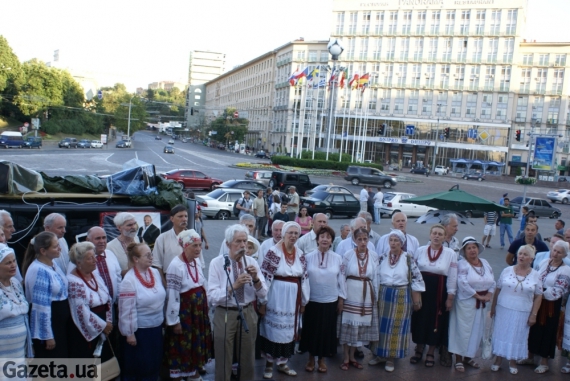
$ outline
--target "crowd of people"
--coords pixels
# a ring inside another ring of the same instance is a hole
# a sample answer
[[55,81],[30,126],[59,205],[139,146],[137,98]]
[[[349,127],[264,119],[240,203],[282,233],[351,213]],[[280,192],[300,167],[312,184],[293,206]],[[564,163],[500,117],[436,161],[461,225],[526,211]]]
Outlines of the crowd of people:
[[[498,371],[506,358],[511,375],[518,373],[518,365],[533,364],[535,355],[541,358],[534,371],[545,374],[558,346],[570,351],[570,318],[562,315],[570,289],[569,244],[570,230],[548,237],[550,248],[537,236],[538,225],[527,216],[521,237],[512,241],[506,256],[507,266],[496,280],[490,264],[480,256],[488,244],[473,237],[457,238],[458,217],[449,213],[422,238],[407,233],[407,218],[402,212],[392,215],[392,228],[382,236],[372,230],[374,209],[364,211],[335,233],[322,213],[309,217],[304,208],[292,212],[294,219],[267,219],[255,211],[268,206],[248,200],[239,205],[240,223],[228,226],[219,253],[209,264],[204,263],[202,229],[188,229],[188,210],[181,204],[169,211],[172,229],[153,235],[154,243],[146,242],[133,214],[117,213],[113,220],[120,235],[108,243],[106,231],[97,225],[88,230],[86,241],[68,247],[63,238],[66,227],[65,216],[55,213],[44,217],[44,231],[31,238],[20,270],[13,251],[7,244],[15,230],[10,213],[0,210],[0,344],[8,358],[90,358],[98,343],[104,343],[101,360],[111,359],[114,347],[121,360],[121,377],[126,380],[155,380],[161,376],[199,380],[207,362],[215,356],[215,380],[228,380],[234,370],[245,380],[253,379],[256,346],[265,359],[263,378],[272,379],[274,370],[293,377],[298,373],[289,366],[289,359],[298,351],[308,354],[305,372],[328,373],[327,362],[341,348],[340,370],[362,369],[363,346],[374,354],[368,365],[384,364],[385,371],[394,372],[397,360],[410,356],[409,363],[435,367],[437,354],[440,364],[464,373],[466,367],[481,368],[476,360],[488,322],[487,315],[493,317],[492,352],[495,356],[491,371]],[[297,202],[293,196],[288,202],[275,199],[284,217],[289,217],[283,208]],[[570,359],[561,372],[570,374]],[[270,235],[261,244],[256,237]],[[208,265],[208,278],[203,274]]]

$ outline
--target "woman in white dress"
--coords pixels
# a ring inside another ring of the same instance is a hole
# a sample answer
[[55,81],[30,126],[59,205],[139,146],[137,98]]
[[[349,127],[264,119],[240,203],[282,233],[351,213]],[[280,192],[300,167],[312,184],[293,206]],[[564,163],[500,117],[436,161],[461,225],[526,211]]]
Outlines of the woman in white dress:
[[303,315],[303,324],[299,351],[309,353],[309,358],[305,368],[306,372],[313,372],[315,368],[315,356],[319,357],[317,369],[319,373],[327,373],[325,357],[331,357],[336,354],[338,341],[336,335],[337,317],[338,313],[341,277],[341,271],[342,257],[330,249],[335,236],[334,230],[328,226],[324,226],[316,234],[316,240],[318,244],[318,248],[310,253],[305,255],[310,286],[310,299]]
[[272,378],[273,362],[278,364],[278,371],[290,376],[296,376],[296,372],[288,367],[287,362],[294,352],[295,342],[298,338],[301,316],[310,297],[310,288],[308,279],[306,257],[294,246],[300,236],[301,228],[296,222],[288,222],[283,225],[282,232],[282,239],[268,251],[263,260],[261,270],[268,286],[268,291],[265,299],[260,299],[259,313],[263,316],[260,326],[261,343],[261,350],[266,359],[264,378]]
[[491,308],[491,315],[495,320],[492,338],[492,352],[496,356],[494,364],[490,367],[492,371],[499,371],[503,357],[509,360],[509,369],[511,374],[518,374],[516,361],[527,358],[528,352],[528,335],[530,327],[536,323],[538,311],[542,300],[543,286],[538,272],[530,267],[535,255],[535,248],[530,245],[522,245],[517,252],[517,264],[506,268],[502,272],[498,280]]
[[[74,324],[70,329],[69,340],[73,347],[70,357],[81,358],[93,357],[93,353],[101,334],[109,335],[113,329],[111,309],[111,298],[108,290],[102,278],[93,271],[98,267],[95,256],[95,246],[90,242],[81,242],[73,245],[69,252],[69,259],[76,267],[67,275],[68,281],[68,297],[71,314]],[[104,362],[112,358],[112,353],[108,345],[104,345],[100,360]]]
[[376,351],[377,358],[368,363],[372,365],[385,361],[385,370],[389,372],[394,371],[394,359],[407,357],[408,353],[410,326],[412,312],[421,309],[421,293],[425,291],[425,285],[420,271],[412,258],[412,254],[401,250],[406,238],[400,230],[394,229],[389,233],[388,242],[391,248],[386,253],[382,253],[379,258],[378,279],[380,283],[378,300],[379,322],[379,339]]
[[429,346],[425,362],[425,367],[433,367],[435,363],[435,347],[448,347],[449,313],[453,304],[457,288],[457,253],[452,249],[442,246],[446,235],[444,226],[437,224],[430,228],[430,244],[418,248],[414,254],[414,259],[421,272],[425,285],[425,290],[422,294],[421,309],[413,312],[411,328],[412,334],[412,341],[416,344],[415,355],[410,359],[410,363],[415,364],[421,361],[426,345]]
[[553,359],[555,355],[559,325],[560,315],[563,299],[568,293],[570,286],[570,267],[566,265],[563,260],[566,258],[569,248],[569,243],[562,241],[558,241],[553,246],[551,250],[550,258],[542,263],[538,271],[543,289],[542,301],[538,313],[536,323],[530,329],[528,340],[529,355],[527,359],[517,361],[517,364],[526,365],[534,365],[534,356],[538,355],[542,358],[539,366],[535,369],[535,373],[544,373],[549,370],[548,359]]
[[377,303],[378,287],[377,275],[378,257],[375,252],[368,252],[369,232],[364,228],[357,228],[352,235],[357,247],[343,254],[341,288],[339,303],[342,307],[342,312],[338,323],[339,327],[339,344],[343,345],[344,353],[343,362],[340,366],[341,370],[346,371],[352,366],[357,369],[363,369],[363,365],[355,360],[355,348],[377,341],[379,336],[378,325],[378,307]]
[[465,372],[465,363],[479,370],[480,366],[473,358],[479,349],[485,326],[485,318],[489,309],[496,284],[491,266],[485,259],[478,257],[485,248],[473,237],[465,237],[462,242],[462,246],[458,253],[466,260],[458,261],[458,288],[457,295],[450,313],[449,338],[449,352],[455,354],[456,358],[455,369],[460,372]]
[[143,243],[133,243],[128,244],[127,251],[127,256],[129,263],[129,269],[125,275],[119,289],[119,327],[122,337],[123,361],[121,365],[121,376],[122,380],[145,381],[158,380],[164,351],[163,343],[162,326],[164,319],[164,307],[166,295],[161,276],[157,269],[151,267],[153,256],[149,246]]

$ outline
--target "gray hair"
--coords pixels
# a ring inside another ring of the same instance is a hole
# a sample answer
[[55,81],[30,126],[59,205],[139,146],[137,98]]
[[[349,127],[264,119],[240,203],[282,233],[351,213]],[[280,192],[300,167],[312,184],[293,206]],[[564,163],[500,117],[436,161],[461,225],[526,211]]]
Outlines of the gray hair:
[[248,235],[249,237],[249,230],[244,225],[238,224],[233,224],[235,225],[230,225],[225,231],[225,239],[227,244],[231,243],[234,239],[236,234],[239,233],[245,233],[247,237]]
[[407,217],[405,213],[401,212],[396,212],[395,214],[394,212],[391,218],[392,222],[394,222],[394,220],[396,216],[396,215],[401,214],[404,216],[406,223],[407,221]]
[[517,255],[521,253],[524,250],[526,250],[529,254],[530,257],[534,259],[535,257],[536,251],[535,247],[531,245],[526,244],[521,246],[520,247],[517,252]]
[[360,222],[366,224],[366,220],[364,218],[360,217],[356,217],[355,219],[351,220],[349,225],[351,229],[351,230],[355,230],[357,222]]
[[71,262],[76,265],[80,262],[82,262],[88,252],[91,251],[95,252],[95,245],[88,241],[78,243],[74,244],[69,251],[69,257]]
[[454,220],[458,222],[459,220],[457,215],[453,213],[448,213],[450,214],[445,214],[440,218],[440,222],[443,226],[447,226],[448,225]]
[[340,230],[342,233],[342,229],[343,230],[347,227],[351,228],[350,227],[350,225],[348,224],[341,224],[340,226]]
[[44,227],[51,227],[59,217],[63,218],[66,222],[66,218],[62,215],[58,213],[52,213],[50,214],[44,218]]
[[320,216],[324,216],[328,222],[328,218],[326,214],[322,213],[315,213],[313,216],[313,220]]
[[8,211],[4,210],[0,210],[0,227],[1,229],[4,225],[5,217],[10,217],[11,219],[11,215]]
[[281,220],[275,220],[274,222],[273,220],[272,226],[277,224],[278,225],[286,224],[285,223],[285,221]]
[[126,212],[119,212],[121,213],[117,213],[113,220],[116,227],[118,227],[122,226],[125,222],[136,218],[133,214]]
[[367,223],[368,222],[372,222],[373,220],[372,215],[368,212],[363,211],[359,212],[357,216],[365,219]]
[[570,245],[566,242],[562,240],[555,242],[552,248],[553,249],[557,247],[558,247],[562,248],[565,254],[565,256],[567,256],[570,249]]
[[256,221],[256,220],[254,216],[250,214],[245,214],[241,216],[239,220],[240,224],[241,224],[246,221],[252,221],[255,225]]

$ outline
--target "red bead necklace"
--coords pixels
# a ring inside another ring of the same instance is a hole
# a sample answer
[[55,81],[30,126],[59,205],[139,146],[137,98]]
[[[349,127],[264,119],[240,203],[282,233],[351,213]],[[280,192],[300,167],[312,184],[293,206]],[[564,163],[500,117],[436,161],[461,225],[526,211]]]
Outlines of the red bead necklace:
[[76,272],[79,277],[80,278],[82,279],[87,286],[87,287],[96,292],[98,291],[98,284],[94,276],[92,274],[92,280],[94,281],[95,285],[95,287],[91,286],[91,285],[84,277],[81,272],[78,268],[76,268]]
[[284,253],[285,259],[288,265],[291,266],[293,265],[295,261],[295,258],[296,250],[294,246],[293,249],[291,253],[288,252],[286,248],[285,243],[282,243],[282,249]]
[[155,279],[151,270],[149,270],[149,273],[150,281],[146,281],[136,267],[134,267],[134,269],[135,275],[144,287],[149,288],[149,289],[154,288],[155,284]]
[[428,257],[429,261],[433,263],[434,262],[438,260],[441,255],[443,250],[443,246],[440,247],[435,256],[432,256],[432,251],[431,244],[428,248]]
[[[182,253],[182,257],[187,267],[187,270],[191,278],[194,283],[198,283],[199,277],[198,268],[197,268],[195,259],[192,259],[192,266],[184,253]],[[194,267],[195,269],[195,276],[192,275],[191,268]]]

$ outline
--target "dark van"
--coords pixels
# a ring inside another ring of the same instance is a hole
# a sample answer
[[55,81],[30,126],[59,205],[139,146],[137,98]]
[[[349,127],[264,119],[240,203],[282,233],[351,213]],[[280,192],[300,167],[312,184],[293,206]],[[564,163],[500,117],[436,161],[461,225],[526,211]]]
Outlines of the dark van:
[[25,146],[26,146],[25,142],[21,133],[20,132],[4,131],[0,136],[0,147],[8,148],[10,147],[14,147],[21,148]]
[[41,149],[42,145],[42,138],[40,137],[28,137],[25,144],[28,149],[35,148]]

